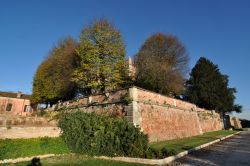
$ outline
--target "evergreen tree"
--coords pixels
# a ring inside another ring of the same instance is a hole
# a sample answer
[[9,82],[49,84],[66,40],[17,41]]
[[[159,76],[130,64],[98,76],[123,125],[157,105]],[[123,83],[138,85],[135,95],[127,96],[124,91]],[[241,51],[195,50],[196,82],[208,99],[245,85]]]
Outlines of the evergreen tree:
[[200,107],[205,108],[211,110],[215,110],[218,112],[222,112],[222,113],[234,111],[239,112],[241,112],[241,107],[240,105],[236,105],[234,104],[236,89],[234,88],[229,88],[228,85],[228,76],[226,75],[222,75],[219,70],[218,66],[214,64],[209,60],[203,57],[201,57],[197,62],[195,66],[192,70],[189,81],[188,82],[188,87],[187,96],[189,101],[193,103],[194,103]]
[[142,46],[138,53],[135,57],[136,71],[136,85],[144,88],[150,90],[160,93],[168,95],[179,95],[183,91],[184,87],[184,79],[188,70],[188,55],[185,48],[181,42],[174,36],[158,33],[149,37]]
[[122,87],[125,81],[123,75],[126,73],[125,48],[120,32],[111,24],[105,19],[102,19],[95,21],[89,26],[83,29],[80,39],[80,46],[75,50],[80,60],[79,66],[74,72],[73,80],[78,86],[82,90],[86,93],[94,93],[103,92],[116,89],[117,88]]
[[33,84],[33,91],[31,99],[32,103],[54,103],[60,100],[66,100],[70,99],[74,96],[76,88],[75,84],[71,82],[72,72],[76,68],[77,62],[77,57],[75,51],[77,44],[72,38],[67,38],[60,42],[59,42],[58,46],[54,47],[47,58],[40,64],[38,68],[34,77]]

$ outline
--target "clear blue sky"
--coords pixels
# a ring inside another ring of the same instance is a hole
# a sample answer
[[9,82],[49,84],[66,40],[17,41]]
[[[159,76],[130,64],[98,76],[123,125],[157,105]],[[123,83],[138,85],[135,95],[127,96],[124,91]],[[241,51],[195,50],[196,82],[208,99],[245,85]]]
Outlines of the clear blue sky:
[[21,91],[27,93],[31,93],[33,76],[38,66],[47,54],[50,49],[56,44],[58,40],[69,35],[78,39],[81,29],[90,23],[94,18],[106,17],[114,23],[117,28],[121,31],[126,44],[127,56],[133,56],[138,50],[147,37],[156,32],[160,32],[174,34],[185,44],[190,56],[190,70],[201,55],[208,58],[218,65],[222,73],[229,75],[230,83],[230,87],[236,87],[238,91],[237,96],[237,102],[244,106],[245,112],[241,116],[250,119],[250,105],[249,101],[250,87],[250,78],[249,74],[250,70],[250,1],[246,0],[209,0],[205,1],[197,0],[111,0],[92,0],[88,1],[80,0],[15,0],[1,0],[0,7],[0,52],[1,58],[0,71],[1,75],[0,82],[0,91]]

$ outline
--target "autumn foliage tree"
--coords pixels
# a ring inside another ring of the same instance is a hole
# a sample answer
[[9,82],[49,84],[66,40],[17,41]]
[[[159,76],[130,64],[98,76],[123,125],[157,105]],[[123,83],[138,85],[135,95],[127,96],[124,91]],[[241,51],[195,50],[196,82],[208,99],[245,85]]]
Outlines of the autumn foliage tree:
[[185,48],[181,42],[174,36],[158,33],[149,37],[145,42],[140,49],[138,53],[135,57],[135,62],[137,74],[136,79],[136,85],[144,88],[150,90],[163,94],[170,95],[179,95],[183,91],[184,87],[184,79],[188,70],[188,63],[189,59]]
[[113,90],[120,87],[124,84],[125,80],[123,76],[126,73],[125,50],[124,42],[120,33],[109,21],[105,19],[101,19],[94,22],[83,30],[80,37],[80,44],[76,51],[77,55],[80,59],[79,63],[79,67],[75,70],[72,79],[85,94],[92,93],[107,92],[105,91]]
[[73,70],[77,67],[77,57],[75,51],[77,44],[72,38],[66,38],[58,43],[58,45],[51,50],[48,56],[39,66],[35,74],[33,81],[33,91],[31,99],[32,103],[54,103],[60,100],[66,100],[70,99],[74,96],[76,88],[75,84],[71,83],[72,74]]
[[229,80],[227,75],[222,75],[217,65],[214,64],[209,60],[203,57],[201,57],[197,62],[190,75],[190,78],[187,85],[188,87],[187,96],[189,101],[196,104],[200,107],[212,110],[215,110],[222,113],[235,111],[237,112],[241,112],[241,106],[235,103],[235,98],[236,88],[230,88],[228,84]]

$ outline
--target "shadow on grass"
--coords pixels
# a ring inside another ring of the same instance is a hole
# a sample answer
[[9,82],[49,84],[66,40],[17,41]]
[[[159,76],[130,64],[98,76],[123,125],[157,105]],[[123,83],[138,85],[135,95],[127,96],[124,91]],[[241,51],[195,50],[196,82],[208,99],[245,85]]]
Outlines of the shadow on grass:
[[185,146],[181,148],[184,150],[189,150],[193,148],[193,146]]
[[30,161],[32,162],[26,165],[28,166],[42,166],[42,164],[40,160],[40,158],[35,157]]

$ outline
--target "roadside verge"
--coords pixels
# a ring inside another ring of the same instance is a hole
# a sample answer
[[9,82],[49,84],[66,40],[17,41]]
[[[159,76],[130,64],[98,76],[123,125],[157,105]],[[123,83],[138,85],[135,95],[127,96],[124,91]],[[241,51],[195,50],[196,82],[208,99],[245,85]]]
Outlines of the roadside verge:
[[[108,157],[104,156],[98,157],[94,157],[97,159],[101,159],[118,161],[132,163],[144,164],[151,165],[164,165],[169,163],[188,154],[192,152],[203,148],[213,144],[221,141],[228,138],[240,133],[241,132],[237,132],[237,133],[232,134],[215,140],[208,143],[203,144],[189,150],[183,151],[176,155],[172,156],[162,159],[147,159],[139,158],[121,157]],[[10,159],[0,160],[0,164],[11,163],[16,163],[26,161],[31,161],[31,159],[35,157],[42,158],[46,158],[61,155],[59,154],[48,154],[44,155],[40,155],[29,157],[23,157],[14,159]]]
[[177,155],[166,157],[168,158],[160,159],[148,159],[138,158],[120,157],[112,157],[114,158],[104,156],[98,157],[95,158],[103,159],[119,161],[127,162],[132,163],[144,164],[153,165],[163,165],[168,164],[173,161],[182,157],[194,151],[199,150],[206,147],[221,141],[231,137],[235,135],[240,133],[242,131],[240,131],[233,134],[217,139],[208,143],[203,144],[189,150],[183,151],[177,154]]

